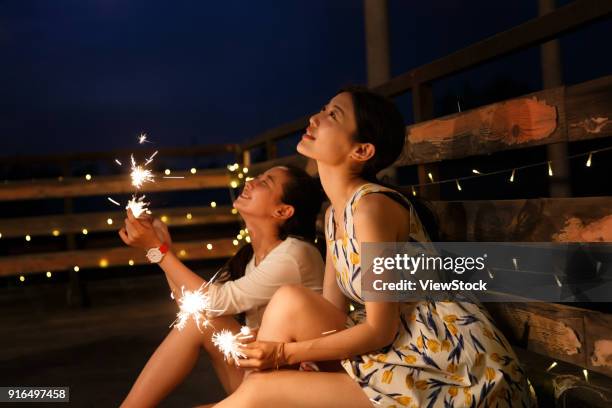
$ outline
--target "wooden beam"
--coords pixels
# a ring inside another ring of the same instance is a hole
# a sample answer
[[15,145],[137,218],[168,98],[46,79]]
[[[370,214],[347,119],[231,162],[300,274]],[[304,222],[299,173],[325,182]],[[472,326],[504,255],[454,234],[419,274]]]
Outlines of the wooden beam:
[[488,303],[486,307],[493,317],[497,325],[513,344],[537,353],[548,356],[552,359],[566,362],[610,376],[612,375],[612,315],[566,305],[539,302],[529,303]]
[[[105,195],[134,193],[134,189],[127,174],[127,175],[94,177],[90,182],[81,177],[64,178],[62,179],[9,182],[0,185],[0,201],[26,200]],[[181,175],[184,179],[163,179],[163,174],[157,174],[155,182],[145,184],[141,189],[141,193],[184,190],[193,190],[209,188],[221,188],[228,187],[230,180],[226,169],[216,169],[212,170],[202,170],[194,174],[187,172],[173,173],[174,178]]]
[[151,148],[125,149],[118,149],[110,151],[96,152],[87,152],[60,154],[38,155],[16,155],[1,157],[0,162],[4,164],[25,163],[56,163],[79,162],[88,162],[100,160],[128,159],[132,153],[136,157],[147,157],[156,150],[159,150],[158,157],[185,157],[208,156],[217,155],[225,153],[236,153],[239,149],[239,144],[211,144],[203,146],[162,148],[158,149]]
[[[89,233],[111,231],[117,230],[123,223],[125,216],[125,211],[119,210],[112,212],[105,212],[44,216],[17,218],[0,218],[0,232],[3,238],[22,237],[26,235],[35,236],[52,236],[54,231],[61,235],[81,232],[84,227]],[[155,216],[160,217],[165,216],[167,225],[171,227],[194,225],[213,225],[240,221],[240,216],[231,213],[231,207],[227,206],[213,208],[209,207],[195,207],[160,209],[155,209]],[[106,221],[112,220],[111,225]]]
[[[22,275],[49,271],[72,271],[76,265],[81,269],[89,268],[124,267],[128,266],[131,259],[135,265],[148,263],[143,250],[133,248],[125,246],[124,247],[44,253],[4,257],[0,258],[0,276]],[[213,239],[215,240],[182,242],[174,243],[172,249],[183,261],[196,260],[226,258],[231,256],[237,251],[238,247],[233,245],[233,238]],[[207,249],[206,244],[213,244],[212,250]]]
[[612,197],[584,197],[580,198],[548,198],[536,199],[433,202],[432,206],[439,220],[441,240],[463,242],[467,241],[486,242],[612,242]]
[[454,114],[409,126],[407,130],[405,149],[394,165],[398,166],[429,163],[478,155],[490,154],[495,152],[547,144],[612,136],[612,75],[569,87],[560,87],[534,93],[517,98]]

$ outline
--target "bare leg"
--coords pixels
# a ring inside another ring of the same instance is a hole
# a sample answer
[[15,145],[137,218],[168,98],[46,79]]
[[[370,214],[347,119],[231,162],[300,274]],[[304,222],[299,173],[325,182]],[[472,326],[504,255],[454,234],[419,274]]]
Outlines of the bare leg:
[[[312,408],[331,407],[371,408],[372,404],[359,385],[344,372],[303,372],[292,370],[255,372],[248,375],[238,389],[230,396],[215,406],[215,408],[227,408],[231,407],[250,408],[281,406]],[[344,329],[346,316],[320,295],[299,286],[285,286],[277,291],[268,305],[258,335],[258,339],[272,341],[297,341],[320,337],[323,332]]]
[[192,370],[196,363],[199,356],[200,348],[204,348],[209,355],[217,375],[228,395],[235,390],[243,380],[244,372],[240,369],[229,365],[224,362],[223,356],[212,343],[211,337],[213,330],[227,329],[236,332],[240,330],[240,325],[233,317],[223,316],[211,321],[215,328],[204,328],[201,333],[191,320],[181,332],[173,328],[148,361],[121,406],[126,407],[133,407],[156,406],[179,384],[183,381]]

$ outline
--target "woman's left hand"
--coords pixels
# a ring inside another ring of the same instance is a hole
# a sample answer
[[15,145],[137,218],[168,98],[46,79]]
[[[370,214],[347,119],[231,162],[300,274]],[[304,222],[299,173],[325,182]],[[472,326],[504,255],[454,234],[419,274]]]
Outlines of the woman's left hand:
[[247,369],[253,369],[257,371],[268,369],[276,369],[287,364],[287,360],[284,351],[284,347],[285,343],[281,343],[264,341],[255,341],[241,347],[241,351],[246,357],[238,361],[240,368]]

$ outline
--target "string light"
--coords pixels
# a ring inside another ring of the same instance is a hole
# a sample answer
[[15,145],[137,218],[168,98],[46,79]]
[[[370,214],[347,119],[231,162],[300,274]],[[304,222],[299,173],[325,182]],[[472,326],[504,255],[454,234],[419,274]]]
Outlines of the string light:
[[458,191],[462,191],[462,188],[458,180],[454,180],[456,181],[456,186]]
[[101,268],[105,268],[108,267],[109,263],[108,260],[103,258],[99,261],[99,265]]
[[0,240],[2,237],[2,233],[0,233]]
[[241,234],[237,234],[236,238],[239,240],[242,240],[243,238],[243,236]]
[[113,224],[113,220],[112,218],[108,218],[106,221],[108,225],[112,225]]
[[210,205],[212,208],[216,208],[217,204],[215,201],[212,201],[210,204]]
[[74,272],[79,272],[80,269],[79,266],[74,266],[73,268]]
[[30,235],[26,235],[25,238],[26,241],[29,242],[31,241],[31,237]]
[[590,152],[587,160],[586,163],[586,167],[591,167],[592,161],[592,151],[591,154]]
[[187,253],[183,248],[181,251],[180,249],[179,256],[182,257],[183,257],[187,255]]
[[247,243],[251,243],[251,239],[250,236],[247,236],[245,239]]
[[128,261],[128,265],[130,266],[134,266],[134,264],[135,264],[133,259],[129,259]]
[[160,218],[162,222],[167,223],[168,221],[168,217],[166,215],[162,215]]
[[237,188],[238,186],[238,182],[236,180],[232,180],[230,183],[230,186],[233,188]]
[[[237,215],[238,211],[236,208],[232,208],[231,211],[231,213],[235,215],[236,213]],[[0,237],[1,239],[1,235],[0,233]]]
[[56,229],[55,228],[52,232],[52,234],[55,238],[56,237],[60,235],[60,231]]
[[[433,184],[442,184],[452,182],[458,180],[462,181],[478,177],[491,176],[506,173],[511,173],[510,177],[507,181],[514,182],[516,177],[516,171],[538,166],[547,165],[550,177],[553,174],[552,161],[545,161],[543,162],[538,162],[518,167],[512,168],[502,169],[495,171],[484,173],[476,169],[471,169],[474,175],[435,181],[431,183],[419,183],[411,185],[413,193],[416,197],[416,192],[415,187],[427,186]],[[567,159],[574,159],[574,158],[591,156],[596,153],[612,150],[612,146],[591,151],[567,156]]]
[[206,247],[208,250],[212,250],[213,249],[213,245],[209,243],[206,245]]
[[92,178],[93,177],[89,174],[86,174],[85,179],[88,181],[90,181]]
[[88,230],[85,228],[82,229],[82,234],[85,235],[89,234],[88,233]]
[[252,180],[255,178],[251,177],[246,177],[246,179],[245,179],[247,182]]
[[191,213],[187,213],[186,216],[187,219],[190,220],[192,219],[192,215]]
[[23,282],[25,281],[25,278],[22,274],[19,278],[20,281]]
[[431,172],[428,172],[428,176],[431,182],[432,182],[433,184],[434,180],[433,176]]
[[191,174],[196,174],[197,170],[196,168],[191,168],[190,170]]
[[239,234],[241,235],[245,235],[246,233],[247,232],[243,229],[240,229]]
[[243,179],[244,177],[245,176],[241,173],[239,173],[238,176],[239,179]]
[[246,167],[243,168],[243,173],[246,173],[244,174],[248,173],[249,169]]
[[234,239],[232,242],[234,246],[238,246],[239,242],[238,240]]
[[46,272],[46,277],[49,278],[53,277],[52,276],[52,273],[49,271]]
[[165,175],[169,175],[171,174],[171,170],[169,169],[165,169],[164,173]]

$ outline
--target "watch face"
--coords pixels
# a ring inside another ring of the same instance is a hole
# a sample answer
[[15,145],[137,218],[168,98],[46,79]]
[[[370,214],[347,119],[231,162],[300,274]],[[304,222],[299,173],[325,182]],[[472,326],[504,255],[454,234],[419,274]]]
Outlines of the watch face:
[[160,262],[163,257],[163,255],[159,249],[157,248],[152,248],[147,251],[146,256],[149,260],[152,263],[156,263]]

